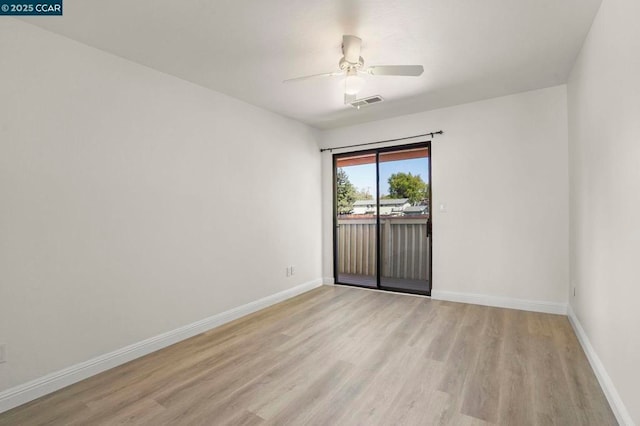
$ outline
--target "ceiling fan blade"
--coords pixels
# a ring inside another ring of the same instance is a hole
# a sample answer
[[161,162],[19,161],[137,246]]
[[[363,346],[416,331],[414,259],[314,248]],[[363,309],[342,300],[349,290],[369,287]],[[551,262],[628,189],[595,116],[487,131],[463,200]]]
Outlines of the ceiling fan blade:
[[342,49],[344,57],[346,61],[352,64],[357,64],[360,58],[361,46],[362,40],[358,37],[351,35],[343,35]]
[[337,71],[337,72],[326,73],[311,75],[293,78],[291,79],[284,80],[283,83],[295,82],[300,81],[319,78],[337,76],[342,75],[345,73],[341,71]]
[[401,76],[419,76],[423,73],[424,69],[422,65],[383,65],[381,66],[372,66],[367,68],[366,72],[372,75],[378,75]]

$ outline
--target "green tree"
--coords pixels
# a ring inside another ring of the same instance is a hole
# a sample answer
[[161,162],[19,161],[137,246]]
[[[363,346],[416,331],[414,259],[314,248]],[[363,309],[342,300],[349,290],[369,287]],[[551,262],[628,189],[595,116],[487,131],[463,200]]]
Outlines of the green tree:
[[423,181],[420,175],[413,175],[410,173],[399,172],[391,175],[388,180],[389,186],[389,198],[408,198],[411,204],[416,204],[429,197],[429,185]]
[[356,200],[372,200],[373,198],[372,194],[370,193],[368,189],[363,188],[363,189],[356,190],[355,194]]
[[337,208],[338,214],[347,214],[351,212],[353,208],[353,204],[356,199],[356,189],[352,183],[351,183],[347,174],[342,168],[338,168],[336,173],[337,185]]

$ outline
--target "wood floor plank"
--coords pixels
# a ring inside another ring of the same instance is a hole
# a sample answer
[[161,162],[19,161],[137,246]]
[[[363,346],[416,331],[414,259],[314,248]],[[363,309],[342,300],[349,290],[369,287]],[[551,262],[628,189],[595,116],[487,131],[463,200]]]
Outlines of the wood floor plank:
[[438,361],[444,361],[448,356],[456,339],[456,335],[460,330],[460,324],[468,306],[461,304],[458,306],[453,306],[440,304],[436,304],[436,317],[430,329],[431,333],[429,333],[434,335],[429,344],[426,354],[427,357]]
[[[580,424],[570,396],[569,385],[565,379],[562,369],[562,365],[558,351],[554,344],[547,318],[539,317],[534,321],[543,328],[532,329],[535,333],[530,339],[529,373],[533,378],[533,404],[536,424],[552,424],[557,425]],[[529,316],[530,321],[535,317]],[[537,332],[543,329],[543,333]]]
[[152,399],[142,398],[134,404],[129,405],[124,409],[118,411],[117,413],[113,412],[109,415],[104,417],[100,422],[91,417],[81,420],[80,424],[87,424],[102,425],[106,426],[111,425],[135,425],[140,424],[155,415],[156,413],[165,411],[165,408]]
[[552,324],[552,332],[554,340],[554,345],[558,350],[565,379],[569,384],[568,389],[571,396],[576,414],[581,424],[615,425],[614,416],[598,383],[594,373],[579,345],[577,338],[567,318],[560,316],[548,318]]
[[[367,400],[365,396],[371,387],[375,388],[379,387],[372,384],[374,380],[389,380],[384,376],[392,375],[402,381],[402,376],[397,374],[397,365],[419,365],[422,354],[418,349],[409,347],[409,341],[412,334],[411,330],[416,316],[420,314],[424,299],[417,298],[404,309],[378,316],[378,320],[384,324],[367,322],[372,332],[365,335],[350,335],[351,339],[340,347],[352,347],[349,351],[338,352],[337,355],[352,362],[356,366],[350,380],[343,385],[331,398],[327,398],[320,404],[315,416],[311,417],[310,424],[333,424],[340,423],[339,419],[349,411],[353,411],[357,401],[361,402]],[[408,381],[411,370],[405,368],[404,372]],[[412,359],[402,359],[403,355],[412,357]],[[368,348],[367,353],[362,353],[362,348]]]
[[0,415],[0,425],[114,425],[118,424],[163,425],[254,425],[299,424],[322,425],[546,425],[616,425],[615,418],[566,317],[439,301],[424,298],[335,286],[324,286],[98,375]]
[[500,390],[499,399],[499,424],[527,425],[535,423],[534,408],[531,403],[532,397],[533,376],[529,375],[528,366],[530,337],[526,312],[513,310],[504,310],[505,318],[504,343],[502,349],[502,354],[499,367]]
[[498,418],[500,365],[502,353],[502,347],[504,340],[505,318],[503,309],[486,308],[487,318],[478,347],[478,355],[463,388],[461,413],[491,423],[496,423]]
[[448,394],[437,391],[437,385],[442,378],[444,367],[443,362],[427,359],[422,354],[413,362],[406,364],[408,380],[400,389],[395,398],[391,401],[382,421],[383,424],[404,425],[429,425],[438,424],[453,409],[452,404],[453,398]]
[[[349,379],[349,373],[353,370],[354,366],[344,361],[339,360],[329,365],[324,374],[323,374],[314,381],[302,392],[290,400],[290,402],[275,414],[270,414],[267,420],[266,424],[272,425],[295,424],[309,424],[309,419],[318,409],[319,402],[332,395],[343,383]],[[299,407],[306,407],[306,410],[300,410]]]
[[488,308],[472,305],[468,305],[461,319],[457,324],[458,332],[455,334],[454,343],[446,360],[448,367],[444,377],[439,387],[439,390],[455,395],[462,395],[463,387],[467,377],[479,354],[477,349],[481,342],[482,334],[481,334],[487,315]]

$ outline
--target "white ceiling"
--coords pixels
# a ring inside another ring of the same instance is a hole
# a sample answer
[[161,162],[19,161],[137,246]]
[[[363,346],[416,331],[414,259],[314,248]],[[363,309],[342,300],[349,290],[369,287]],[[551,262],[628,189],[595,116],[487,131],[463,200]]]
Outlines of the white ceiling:
[[[564,83],[602,0],[324,0],[320,1],[306,0],[65,0],[63,18],[23,18],[28,22],[125,58],[321,128],[330,128],[447,106]],[[338,77],[282,85],[282,80],[303,75],[334,71],[341,56],[341,37],[345,33],[363,38],[362,54],[366,65],[405,64],[423,64],[426,70],[421,77],[370,77],[359,96],[382,95],[386,102],[357,111],[343,104],[343,88]]]

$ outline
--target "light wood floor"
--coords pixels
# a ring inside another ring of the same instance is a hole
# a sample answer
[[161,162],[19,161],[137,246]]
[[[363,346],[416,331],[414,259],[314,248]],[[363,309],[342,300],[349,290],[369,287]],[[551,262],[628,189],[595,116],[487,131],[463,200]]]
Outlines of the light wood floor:
[[0,415],[0,425],[193,424],[213,425],[306,424],[329,425],[482,425],[491,424],[520,425],[616,425],[615,419],[566,317],[437,301],[426,298],[349,288],[325,286],[89,379]]

